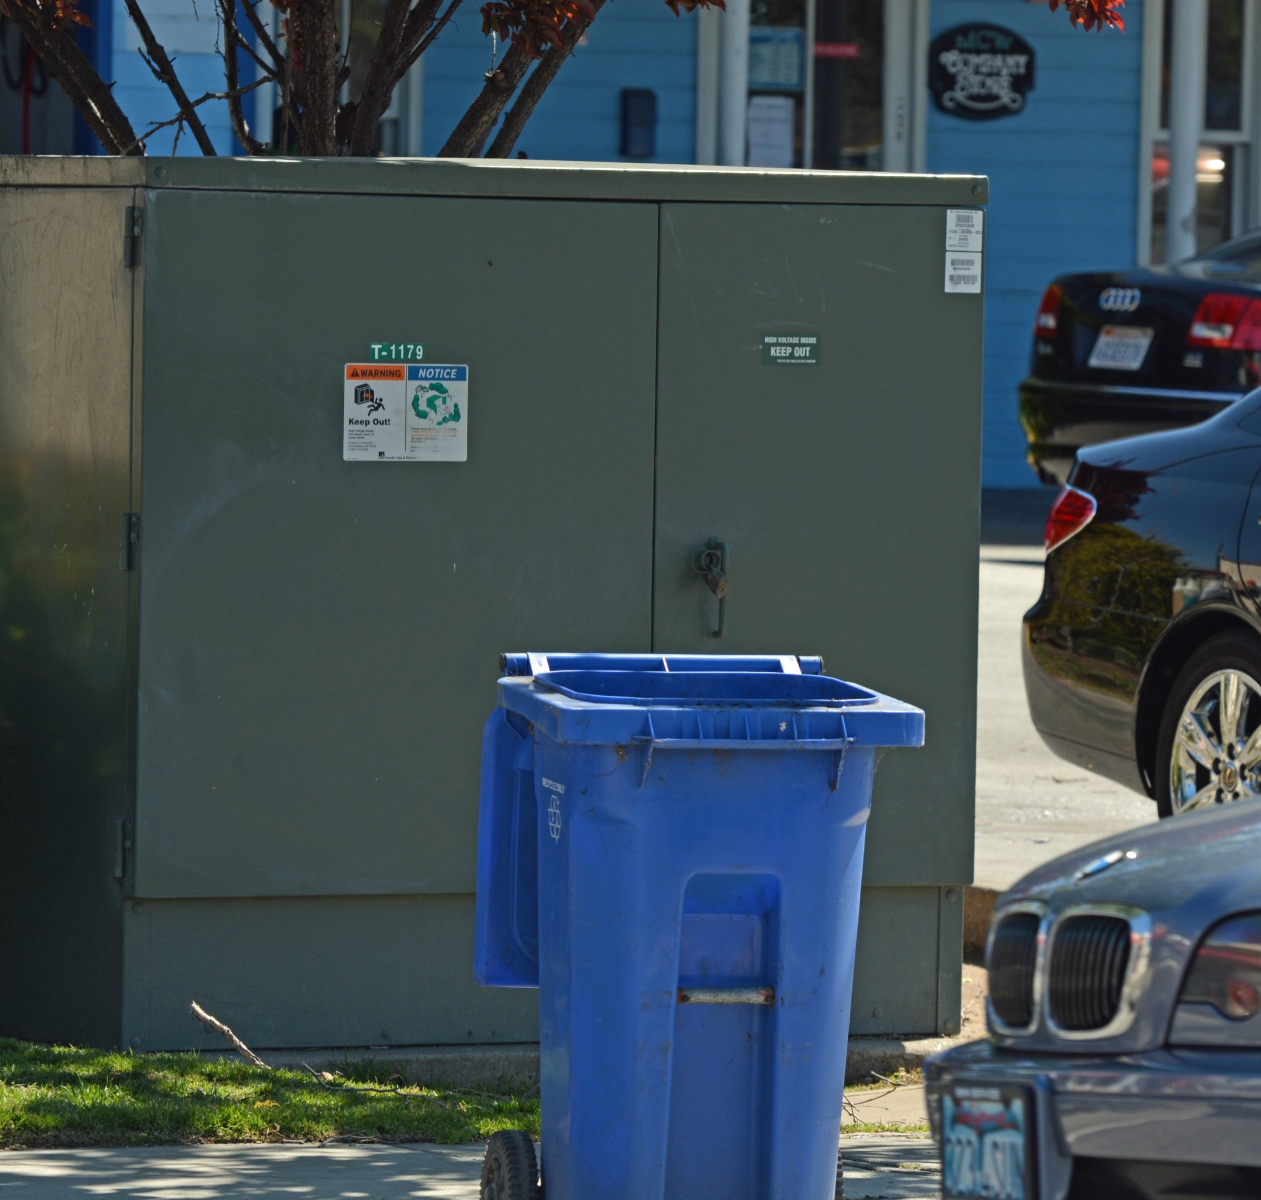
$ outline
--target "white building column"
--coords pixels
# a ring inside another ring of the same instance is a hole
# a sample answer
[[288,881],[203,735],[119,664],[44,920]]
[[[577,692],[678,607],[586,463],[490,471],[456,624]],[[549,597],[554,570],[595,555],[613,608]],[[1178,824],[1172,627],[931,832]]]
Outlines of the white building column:
[[750,0],[727,0],[726,10],[721,19],[721,34],[718,147],[719,164],[744,166],[746,160],[748,89],[748,63],[750,12]]
[[1173,0],[1173,10],[1170,51],[1169,126],[1170,139],[1166,229],[1166,262],[1173,262],[1189,257],[1196,252],[1196,168],[1203,116],[1206,84],[1207,0]]

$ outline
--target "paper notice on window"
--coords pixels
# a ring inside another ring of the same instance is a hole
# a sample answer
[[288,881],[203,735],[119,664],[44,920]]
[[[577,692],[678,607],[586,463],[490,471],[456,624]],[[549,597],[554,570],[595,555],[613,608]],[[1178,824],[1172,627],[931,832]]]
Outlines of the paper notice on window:
[[947,209],[946,247],[947,251],[973,252],[980,254],[983,250],[983,232],[984,210],[969,210]]
[[959,253],[948,251],[945,256],[945,268],[944,289],[946,293],[981,293],[982,256],[978,253],[973,254]]

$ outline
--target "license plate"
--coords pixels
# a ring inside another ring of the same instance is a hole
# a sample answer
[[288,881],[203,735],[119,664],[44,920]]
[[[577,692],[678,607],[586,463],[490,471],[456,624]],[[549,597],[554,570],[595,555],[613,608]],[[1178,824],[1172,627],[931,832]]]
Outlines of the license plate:
[[1141,367],[1155,332],[1151,328],[1128,326],[1108,326],[1102,327],[1087,364],[1092,369],[1100,368],[1136,371]]
[[943,1200],[969,1200],[974,1197],[989,1200],[1036,1200],[1036,1163],[1033,1130],[1035,1108],[1031,1089],[1022,1086],[975,1084],[952,1084],[940,1093],[943,1170]]

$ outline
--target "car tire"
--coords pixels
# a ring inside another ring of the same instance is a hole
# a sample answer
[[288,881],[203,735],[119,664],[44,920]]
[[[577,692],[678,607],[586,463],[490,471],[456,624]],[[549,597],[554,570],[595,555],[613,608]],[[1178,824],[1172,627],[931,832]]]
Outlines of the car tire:
[[[1159,816],[1163,818],[1236,800],[1261,796],[1261,685],[1261,638],[1242,629],[1216,634],[1194,651],[1177,675],[1163,710],[1158,733],[1153,785]],[[1235,737],[1223,745],[1222,722],[1234,709]]]

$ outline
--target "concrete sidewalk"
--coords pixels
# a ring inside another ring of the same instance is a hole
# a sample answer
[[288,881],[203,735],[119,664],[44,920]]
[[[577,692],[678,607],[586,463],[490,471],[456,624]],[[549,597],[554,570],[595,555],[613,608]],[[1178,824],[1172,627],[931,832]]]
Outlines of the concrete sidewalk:
[[[449,1147],[420,1144],[398,1145],[218,1145],[117,1149],[40,1150],[0,1152],[0,1195],[18,1200],[64,1200],[68,1197],[135,1197],[144,1200],[241,1200],[247,1197],[300,1197],[304,1200],[403,1200],[408,1197],[478,1200],[483,1143]],[[902,1135],[860,1135],[843,1139],[847,1197],[851,1200],[929,1200],[940,1195],[939,1172],[934,1144],[928,1138]]]

